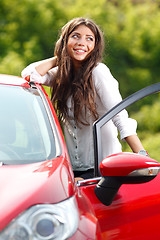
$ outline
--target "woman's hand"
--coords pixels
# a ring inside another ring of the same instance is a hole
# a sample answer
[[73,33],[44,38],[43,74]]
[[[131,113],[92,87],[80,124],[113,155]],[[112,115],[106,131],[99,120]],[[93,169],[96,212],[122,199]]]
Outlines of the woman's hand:
[[84,180],[84,179],[80,177],[76,177],[75,179],[75,183],[77,183],[77,181],[79,181]]

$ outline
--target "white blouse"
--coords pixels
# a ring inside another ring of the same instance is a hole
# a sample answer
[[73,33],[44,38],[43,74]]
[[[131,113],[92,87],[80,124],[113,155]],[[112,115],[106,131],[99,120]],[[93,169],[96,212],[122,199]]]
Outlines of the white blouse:
[[[68,109],[71,120],[64,120],[63,124],[65,137],[68,150],[72,164],[73,170],[79,171],[83,171],[89,169],[94,168],[94,155],[93,132],[92,127],[94,120],[88,110],[87,115],[87,121],[89,124],[88,126],[80,124],[77,126],[74,120],[73,115],[73,105],[70,97],[67,102]],[[99,63],[94,69],[92,73],[93,82],[95,90],[96,96],[96,100],[97,112],[100,118],[102,116],[114,106],[122,100],[119,90],[118,82],[112,75],[108,67],[104,63]],[[105,125],[101,128],[102,134],[102,154],[103,158],[109,155],[120,152],[122,151],[120,143],[118,139],[118,133],[117,128],[119,131],[121,140],[128,136],[136,134],[137,122],[133,119],[129,118],[126,110],[123,110]],[[44,85],[51,86],[51,81],[53,81],[57,71],[57,67],[50,70],[46,75],[42,76],[35,70],[35,66],[40,62],[38,62],[31,64],[22,71],[22,77],[27,77],[25,76],[30,75],[30,80]]]

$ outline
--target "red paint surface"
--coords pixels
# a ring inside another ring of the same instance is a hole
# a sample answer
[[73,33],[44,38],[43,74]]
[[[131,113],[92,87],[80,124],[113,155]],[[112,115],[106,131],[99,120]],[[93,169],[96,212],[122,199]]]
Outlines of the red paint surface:
[[[21,213],[31,206],[38,204],[49,203],[53,204],[64,200],[74,195],[77,201],[79,216],[79,225],[77,231],[70,239],[73,240],[115,240],[127,240],[160,239],[159,223],[160,217],[160,175],[151,181],[143,184],[125,184],[121,186],[111,205],[107,206],[103,205],[97,198],[94,191],[96,185],[92,184],[78,187],[75,183],[73,173],[63,135],[57,118],[51,103],[47,95],[41,86],[37,85],[44,93],[47,100],[55,122],[62,151],[61,155],[58,158],[43,162],[25,165],[3,166],[0,167],[0,232],[9,224],[11,220],[15,218]],[[106,158],[101,165],[101,170],[103,175],[114,174],[121,172],[121,176],[124,176],[136,168],[160,165],[154,160],[133,154],[122,154],[110,157],[110,161]],[[0,84],[4,83],[12,85],[30,87],[28,83],[20,78],[0,75]]]

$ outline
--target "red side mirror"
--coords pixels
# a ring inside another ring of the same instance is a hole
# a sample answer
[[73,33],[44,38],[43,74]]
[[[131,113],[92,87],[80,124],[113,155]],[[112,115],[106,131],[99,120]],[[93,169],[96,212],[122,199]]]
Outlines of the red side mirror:
[[95,188],[95,193],[97,197],[102,203],[106,205],[110,205],[111,204],[121,185],[125,183],[142,183],[147,182],[151,180],[155,177],[156,177],[160,170],[160,163],[155,160],[148,157],[132,153],[119,153],[110,156],[101,161],[100,167],[100,171],[102,176],[102,178]]

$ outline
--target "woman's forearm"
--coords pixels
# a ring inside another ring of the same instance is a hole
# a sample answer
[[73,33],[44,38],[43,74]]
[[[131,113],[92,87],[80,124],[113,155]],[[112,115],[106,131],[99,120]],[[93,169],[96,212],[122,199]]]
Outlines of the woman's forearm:
[[132,135],[125,138],[125,139],[128,144],[134,153],[138,153],[139,151],[144,149],[144,148],[140,140],[137,135]]
[[40,62],[35,68],[38,73],[42,76],[43,76],[51,69],[57,66],[56,63],[57,65],[57,57],[53,57],[48,59],[47,59],[40,61]]

